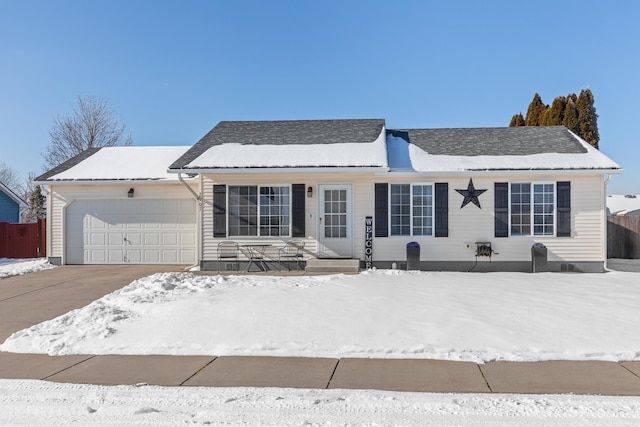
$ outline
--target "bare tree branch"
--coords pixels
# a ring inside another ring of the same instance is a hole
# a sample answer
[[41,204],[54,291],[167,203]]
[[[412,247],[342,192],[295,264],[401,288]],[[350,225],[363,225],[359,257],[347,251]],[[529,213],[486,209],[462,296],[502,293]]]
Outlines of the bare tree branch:
[[17,172],[4,163],[5,162],[0,161],[0,180],[4,185],[10,189],[17,195],[22,197],[25,190],[25,186],[21,181]]
[[72,108],[72,113],[62,116],[55,116],[53,128],[49,131],[51,142],[43,156],[46,168],[50,169],[78,154],[90,148],[109,147],[119,145],[127,146],[133,143],[131,135],[124,136],[125,126],[120,121],[116,112],[105,98],[96,98],[92,96],[86,96],[77,98],[77,106]]

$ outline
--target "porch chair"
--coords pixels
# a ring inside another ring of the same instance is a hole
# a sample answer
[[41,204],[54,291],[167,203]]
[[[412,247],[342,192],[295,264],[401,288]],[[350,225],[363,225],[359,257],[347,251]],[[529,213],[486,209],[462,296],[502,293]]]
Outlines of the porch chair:
[[239,263],[238,244],[233,241],[223,241],[218,243],[217,250],[217,258],[218,272],[222,271],[220,267],[222,262],[227,260],[235,262],[236,266],[236,271],[239,271]]
[[[296,271],[298,271],[300,266],[300,262],[303,258],[303,249],[305,245],[305,241],[295,241],[291,240],[286,242],[284,246],[278,250],[278,263],[282,265],[283,260],[288,262],[294,260],[296,261]],[[288,266],[287,269],[291,270]]]

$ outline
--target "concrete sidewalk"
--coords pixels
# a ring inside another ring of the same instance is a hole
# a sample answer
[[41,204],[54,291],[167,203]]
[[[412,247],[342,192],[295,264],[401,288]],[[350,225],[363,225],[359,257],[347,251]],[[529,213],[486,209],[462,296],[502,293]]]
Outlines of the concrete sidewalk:
[[[421,392],[549,394],[561,393],[640,396],[640,362],[562,361],[536,362],[494,362],[485,364],[423,359],[347,359],[276,357],[127,355],[85,355],[57,356],[5,353],[0,352],[0,379],[36,379],[60,382],[112,385],[121,384],[146,384],[168,386],[253,387],[267,387],[372,389]],[[80,266],[58,268],[0,280],[0,343],[12,333],[86,305],[138,278],[161,271],[179,271],[181,267],[137,266]]]
[[585,362],[563,361],[535,362],[496,362],[480,365],[474,363],[436,360],[396,359],[332,359],[326,358],[207,356],[168,356],[90,355],[52,356],[33,354],[0,353],[0,378],[13,379],[37,379],[58,382],[109,385],[124,385],[145,384],[165,386],[252,387],[272,387],[330,389],[371,389],[414,392],[553,394],[579,394],[640,396],[640,362]]

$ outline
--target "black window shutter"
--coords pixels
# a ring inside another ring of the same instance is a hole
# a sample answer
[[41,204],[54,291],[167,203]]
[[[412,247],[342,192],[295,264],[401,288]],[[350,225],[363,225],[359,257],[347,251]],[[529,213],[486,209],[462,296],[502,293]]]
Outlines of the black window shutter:
[[448,237],[448,183],[435,183],[435,237]]
[[213,185],[213,232],[214,238],[222,238],[227,237],[226,222],[226,185]]
[[557,237],[571,237],[571,183],[567,180],[562,182],[557,182],[557,187],[556,191],[557,195]]
[[305,184],[292,184],[292,237],[306,237],[305,224]]
[[388,237],[388,183],[375,183],[375,237]]
[[494,202],[495,224],[495,237],[508,237],[509,233],[509,188],[508,183],[494,183]]

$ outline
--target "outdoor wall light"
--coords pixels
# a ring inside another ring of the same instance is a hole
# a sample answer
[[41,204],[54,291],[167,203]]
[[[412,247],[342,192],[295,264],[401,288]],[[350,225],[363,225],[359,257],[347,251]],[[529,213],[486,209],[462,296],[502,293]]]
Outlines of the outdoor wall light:
[[313,194],[313,190],[312,186],[309,186],[307,190],[307,196],[308,198],[312,198]]
[[134,194],[134,189],[132,188],[130,188],[127,194],[128,194],[128,198],[133,198]]

